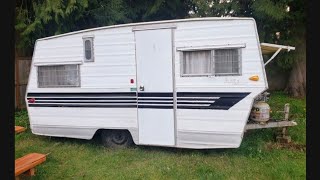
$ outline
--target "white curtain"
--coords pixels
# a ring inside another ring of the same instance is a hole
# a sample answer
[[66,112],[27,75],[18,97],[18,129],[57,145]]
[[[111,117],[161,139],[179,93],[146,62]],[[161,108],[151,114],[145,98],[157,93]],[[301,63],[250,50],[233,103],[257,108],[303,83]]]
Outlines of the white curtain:
[[55,65],[53,66],[39,66],[38,69],[38,77],[39,87],[52,87],[71,86],[80,86],[79,69],[78,65]]
[[183,66],[183,73],[187,75],[206,75],[211,74],[212,65],[211,64],[211,51],[187,51],[183,53],[184,58],[183,56],[184,61]]

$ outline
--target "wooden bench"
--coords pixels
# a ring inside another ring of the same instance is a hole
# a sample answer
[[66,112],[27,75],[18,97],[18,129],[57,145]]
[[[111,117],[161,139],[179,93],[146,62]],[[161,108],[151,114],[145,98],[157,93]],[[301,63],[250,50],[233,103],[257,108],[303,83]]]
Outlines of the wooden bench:
[[31,153],[15,160],[15,175],[16,179],[19,179],[19,175],[20,175],[23,173],[27,174],[25,175],[33,176],[35,173],[35,166],[36,166],[42,163],[46,160],[46,155],[44,154],[35,153]]
[[21,126],[15,126],[15,131],[16,135],[18,133],[20,133],[26,130],[27,129]]

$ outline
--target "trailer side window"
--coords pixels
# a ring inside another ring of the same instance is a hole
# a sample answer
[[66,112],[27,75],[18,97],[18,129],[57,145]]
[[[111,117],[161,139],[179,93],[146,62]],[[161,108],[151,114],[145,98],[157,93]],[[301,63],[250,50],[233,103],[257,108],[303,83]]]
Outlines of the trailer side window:
[[240,49],[216,49],[218,50],[214,50],[214,58],[215,64],[214,62],[215,71],[215,75],[240,75]]
[[181,75],[184,76],[218,76],[237,75],[241,75],[241,48],[235,49],[221,49],[207,50],[185,51],[182,52]]
[[75,64],[71,64],[69,65],[58,65],[42,66],[38,66],[38,87],[41,88],[48,88],[67,87],[79,87],[80,85],[80,80],[79,65]]
[[188,76],[201,76],[210,75],[212,70],[211,71],[212,67],[211,61],[212,63],[211,56],[211,51],[185,51],[187,52],[183,52],[182,74]]
[[93,46],[93,37],[85,37],[84,39],[83,37],[84,47],[84,61],[87,62],[92,62],[94,61]]

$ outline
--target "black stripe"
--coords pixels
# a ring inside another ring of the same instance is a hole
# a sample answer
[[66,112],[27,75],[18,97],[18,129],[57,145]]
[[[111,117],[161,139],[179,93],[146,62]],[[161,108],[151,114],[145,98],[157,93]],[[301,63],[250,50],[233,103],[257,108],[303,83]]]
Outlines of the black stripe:
[[181,105],[176,107],[179,109],[212,109],[210,110],[214,109],[223,110],[227,110],[231,107],[224,106],[218,107],[220,106],[185,106]]
[[215,101],[219,99],[210,99],[208,98],[209,99],[204,99],[200,98],[202,99],[196,98],[177,98],[177,101]]
[[138,108],[143,108],[147,109],[145,108],[152,109],[173,109],[173,106],[163,106],[149,105],[138,105]]
[[221,92],[217,93],[209,92],[178,92],[177,95],[179,97],[211,97],[209,96],[214,97],[243,97],[243,98],[247,96],[249,94],[251,93],[246,92],[242,92],[236,93],[232,92],[228,93],[230,92]]
[[177,104],[209,104],[209,105],[214,103],[202,102],[177,102]]
[[[35,103],[61,103],[59,104],[68,103],[137,103],[137,101],[37,101],[36,99]],[[146,102],[142,102],[138,101],[139,104],[173,104],[173,101],[169,102],[152,102],[154,101]],[[196,102],[177,102],[177,104],[212,104],[214,103],[204,102],[198,102],[194,101]]]
[[[78,107],[95,108],[137,108],[137,105],[85,105],[67,104],[29,104],[29,107]],[[138,108],[158,109],[173,109],[173,106],[165,106],[147,105],[138,105]]]
[[223,97],[219,99],[216,102],[211,105],[213,108],[218,109],[228,109],[230,108],[243,99],[243,97]]
[[172,106],[173,102],[138,102],[138,104],[171,104]]
[[138,100],[160,100],[158,101],[164,100],[162,101],[168,100],[172,100],[173,102],[173,97],[171,98],[142,98],[138,97]]
[[94,103],[128,103],[133,104],[131,103],[135,104],[137,103],[136,101],[132,102],[128,101],[101,101],[97,102],[89,101],[90,102],[82,101],[84,102],[78,101],[62,101],[64,102],[60,101],[35,101],[35,103],[43,103],[41,104],[50,103],[58,103],[62,104],[67,103],[67,104],[72,103],[84,103],[82,104],[87,103],[89,104]]
[[136,92],[120,92],[100,93],[92,92],[94,93],[85,92],[87,93],[82,93],[78,92],[80,93],[28,93],[27,96],[38,97],[71,97],[82,96],[86,97],[99,96],[97,97],[106,96],[136,96]]
[[[75,98],[66,98],[68,97],[64,98],[44,98],[38,97],[40,98],[35,98],[35,100],[137,100],[137,98],[136,97],[128,98],[85,98],[87,97],[81,98],[83,97]],[[28,98],[26,99],[30,99],[32,98]]]
[[[112,104],[117,104],[121,103],[132,104],[136,104],[137,102],[123,101],[104,101],[94,102],[90,101],[88,102],[66,101],[62,101],[64,102],[58,101],[37,101],[34,103],[41,104],[48,104],[52,103],[61,104],[69,104],[73,103],[74,104],[84,104],[86,103],[91,104],[95,103]],[[140,104],[173,104],[173,102],[139,102],[137,103]],[[177,102],[177,104],[210,104],[212,103],[202,102]]]
[[138,106],[136,105],[84,105],[68,104],[29,104],[29,107],[80,107],[97,108],[135,108]]
[[[100,102],[88,101],[89,102],[85,101],[62,101],[37,101],[34,103],[41,104],[48,104],[52,103],[59,104],[72,104],[70,103],[77,104],[87,104],[85,103],[91,104],[95,103],[112,104],[117,104],[121,103],[132,104],[137,104],[137,102],[136,101],[132,102],[128,101],[98,101]],[[138,102],[138,104],[171,104],[172,106],[173,102],[154,102],[150,101],[152,102]],[[212,103],[202,102],[177,102],[177,104],[210,104]]]
[[143,92],[139,92],[138,95],[138,97],[173,97],[173,93],[157,93]]

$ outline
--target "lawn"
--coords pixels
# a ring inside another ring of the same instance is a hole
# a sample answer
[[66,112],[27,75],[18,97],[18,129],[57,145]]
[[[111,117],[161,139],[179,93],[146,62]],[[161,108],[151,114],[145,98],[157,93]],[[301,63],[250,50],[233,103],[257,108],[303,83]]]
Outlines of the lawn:
[[[272,92],[269,103],[271,107],[273,117],[281,115],[275,111],[282,111],[284,103],[290,103],[291,111],[291,118],[297,121],[298,125],[289,129],[289,133],[292,137],[293,143],[289,145],[285,145],[279,144],[274,141],[274,135],[277,129],[269,129],[253,130],[246,133],[239,149],[232,149],[196,150],[141,146],[137,146],[126,149],[111,149],[105,148],[96,140],[80,140],[64,138],[57,138],[33,135],[29,127],[26,131],[15,136],[15,157],[17,158],[32,152],[44,153],[45,154],[50,153],[47,157],[47,161],[36,168],[36,175],[33,179],[136,179],[306,179],[306,154],[305,150],[306,138],[306,100],[291,98],[282,92]],[[28,126],[28,116],[26,111],[20,111],[15,114],[15,125]]]

